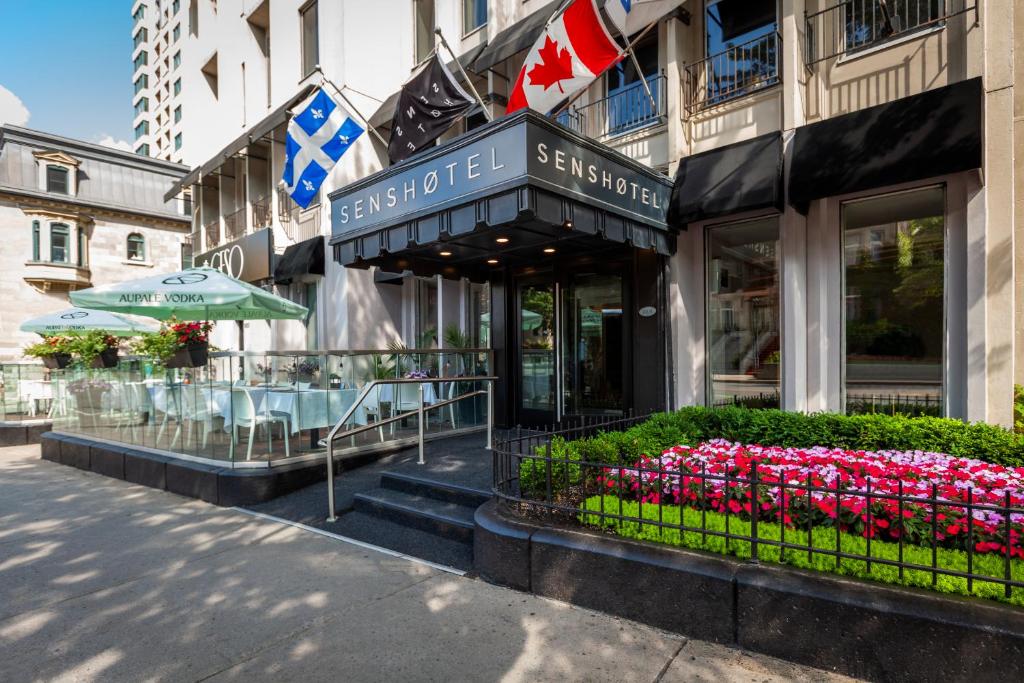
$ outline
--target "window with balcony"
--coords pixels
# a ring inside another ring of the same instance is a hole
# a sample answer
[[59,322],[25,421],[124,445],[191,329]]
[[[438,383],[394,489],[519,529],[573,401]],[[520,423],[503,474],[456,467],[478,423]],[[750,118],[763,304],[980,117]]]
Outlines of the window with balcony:
[[135,35],[133,39],[133,49],[138,47],[147,40],[148,34],[146,28],[141,28]]
[[70,231],[68,226],[64,224],[56,223],[50,225],[50,263],[70,263],[71,250],[70,237]]
[[318,3],[314,0],[300,8],[302,71],[302,76],[309,75],[319,63],[318,22]]
[[436,23],[435,18],[435,0],[414,0],[413,6],[414,12],[414,28],[415,34],[414,39],[415,59],[417,63],[424,61],[434,49],[435,36],[434,32]]
[[488,20],[488,4],[487,0],[463,0],[463,33],[468,34],[485,25]]
[[146,74],[142,74],[135,80],[134,85],[134,94],[137,94],[148,87],[148,77]]
[[150,147],[148,143],[144,143],[135,149],[135,153],[142,156],[149,156],[150,152]]
[[[636,62],[631,59],[622,60],[607,72],[607,98],[605,108],[609,135],[614,135],[657,122],[664,112],[661,103],[664,96],[664,85],[659,77],[658,42],[656,34],[648,36],[634,47]],[[635,67],[639,63],[640,71]]]
[[133,62],[133,66],[134,70],[137,70],[144,66],[148,65],[148,55],[146,51],[142,51],[138,55]]
[[149,121],[142,121],[135,127],[134,131],[135,139],[137,140],[143,136],[148,135],[149,131]]
[[148,98],[142,97],[135,105],[134,110],[135,116],[137,116],[148,111]]
[[127,238],[127,259],[130,261],[145,261],[145,239],[140,233],[132,233]]
[[705,59],[687,67],[686,76],[688,89],[687,106],[689,113],[751,94],[779,82],[780,40],[776,12],[776,0],[706,0],[704,21],[705,27]]
[[46,170],[46,188],[47,192],[63,194],[69,194],[70,189],[69,184],[69,170],[64,166],[47,165]]

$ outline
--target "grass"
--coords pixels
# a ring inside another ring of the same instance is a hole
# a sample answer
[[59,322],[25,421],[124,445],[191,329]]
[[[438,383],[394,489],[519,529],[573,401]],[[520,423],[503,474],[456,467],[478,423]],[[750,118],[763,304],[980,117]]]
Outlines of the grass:
[[[870,569],[866,560],[841,559],[815,550],[835,551],[837,546],[836,529],[828,527],[815,527],[809,532],[786,527],[785,542],[812,547],[811,551],[758,544],[759,561],[784,564],[799,568],[952,594],[977,596],[1024,607],[1024,588],[1013,588],[1010,597],[1006,597],[1004,586],[993,582],[975,579],[969,592],[967,578],[940,575],[933,581],[932,571],[905,569],[901,578],[898,567],[871,562]],[[592,496],[583,501],[579,518],[582,523],[609,530],[623,537],[750,559],[751,542],[657,526],[660,513],[663,524],[722,532],[726,530],[726,514],[675,506],[646,504],[641,511],[639,502],[621,500],[614,496]],[[972,574],[1003,578],[1005,557],[992,554],[974,554]],[[936,566],[941,569],[967,572],[967,552],[940,548],[936,553]],[[868,557],[867,539],[857,535],[839,533],[839,548],[841,552]],[[902,547],[904,563],[932,566],[932,548],[907,544]],[[870,558],[896,561],[899,557],[899,544],[872,539]],[[759,540],[781,541],[782,524],[759,521],[758,536]],[[750,536],[751,522],[729,515],[729,533]],[[1024,582],[1024,561],[1013,559],[1011,563],[1011,579]],[[626,518],[621,520],[592,514],[602,511]]]

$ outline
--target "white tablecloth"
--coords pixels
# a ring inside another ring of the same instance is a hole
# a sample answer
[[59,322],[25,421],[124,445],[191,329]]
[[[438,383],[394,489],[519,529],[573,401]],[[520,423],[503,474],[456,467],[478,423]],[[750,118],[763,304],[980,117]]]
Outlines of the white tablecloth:
[[[358,394],[358,390],[332,390],[308,389],[303,390],[277,391],[273,390],[266,392],[261,405],[256,408],[258,412],[266,411],[272,414],[285,415],[289,417],[292,433],[312,429],[325,429],[333,427],[353,404]],[[367,425],[367,412],[364,404],[354,412],[352,422],[357,425]]]
[[[395,397],[399,390],[395,388],[402,385],[390,384],[378,385],[379,397],[379,402],[393,403]],[[435,384],[425,382],[420,384],[423,388],[423,395],[424,403],[428,405],[438,402],[437,395],[435,391]],[[418,395],[415,390],[416,384],[406,384],[405,386],[410,387],[409,393],[404,395],[408,401],[414,396],[418,399]]]

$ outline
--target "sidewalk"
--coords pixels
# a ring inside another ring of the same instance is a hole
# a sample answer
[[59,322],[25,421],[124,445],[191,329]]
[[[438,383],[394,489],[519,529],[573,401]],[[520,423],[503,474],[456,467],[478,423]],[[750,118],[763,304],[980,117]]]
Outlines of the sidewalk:
[[830,674],[675,636],[604,615],[519,593],[267,520],[41,461],[36,446],[0,449],[0,681],[273,680],[398,681],[695,681],[842,680]]

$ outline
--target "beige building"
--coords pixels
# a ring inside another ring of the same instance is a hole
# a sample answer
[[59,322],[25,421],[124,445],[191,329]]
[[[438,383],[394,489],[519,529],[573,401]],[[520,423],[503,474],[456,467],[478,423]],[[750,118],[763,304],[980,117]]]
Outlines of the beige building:
[[[674,179],[664,238],[651,253],[644,239],[615,240],[600,230],[571,249],[539,250],[533,189],[525,194],[500,249],[478,241],[495,204],[477,205],[465,227],[446,209],[357,234],[337,220],[345,198],[389,170],[386,152],[368,133],[330,174],[314,207],[301,212],[275,186],[281,174],[287,112],[318,79],[317,64],[387,138],[399,87],[438,45],[432,29],[441,28],[496,122],[476,110],[443,138],[452,150],[501,132],[508,95],[529,49],[560,2],[547,0],[381,0],[375,3],[223,0],[215,6],[200,1],[196,27],[182,47],[188,96],[212,114],[208,122],[186,121],[195,167],[182,186],[196,197],[192,240],[208,253],[231,246],[254,231],[271,231],[274,251],[330,235],[325,272],[288,277],[280,291],[316,307],[304,330],[289,322],[246,337],[246,344],[332,348],[378,347],[397,337],[412,345],[451,325],[496,348],[505,382],[499,408],[506,421],[550,422],[570,415],[700,404],[776,405],[797,411],[894,411],[933,414],[1010,424],[1014,381],[1024,381],[1024,304],[1020,295],[1024,249],[1019,240],[1022,94],[1017,86],[1024,7],[1012,0],[864,0],[689,0],[644,33],[630,36],[636,58],[623,59],[557,115],[562,138],[598,147]],[[441,231],[420,235],[423,221],[435,221]]]
[[21,321],[69,307],[69,291],[176,270],[190,257],[185,243],[189,228],[189,208],[179,199],[164,201],[163,192],[187,170],[177,164],[144,158],[135,154],[13,126],[0,126],[0,228],[4,237],[0,255],[0,359],[20,358],[22,347],[39,339],[37,335],[18,332]]

